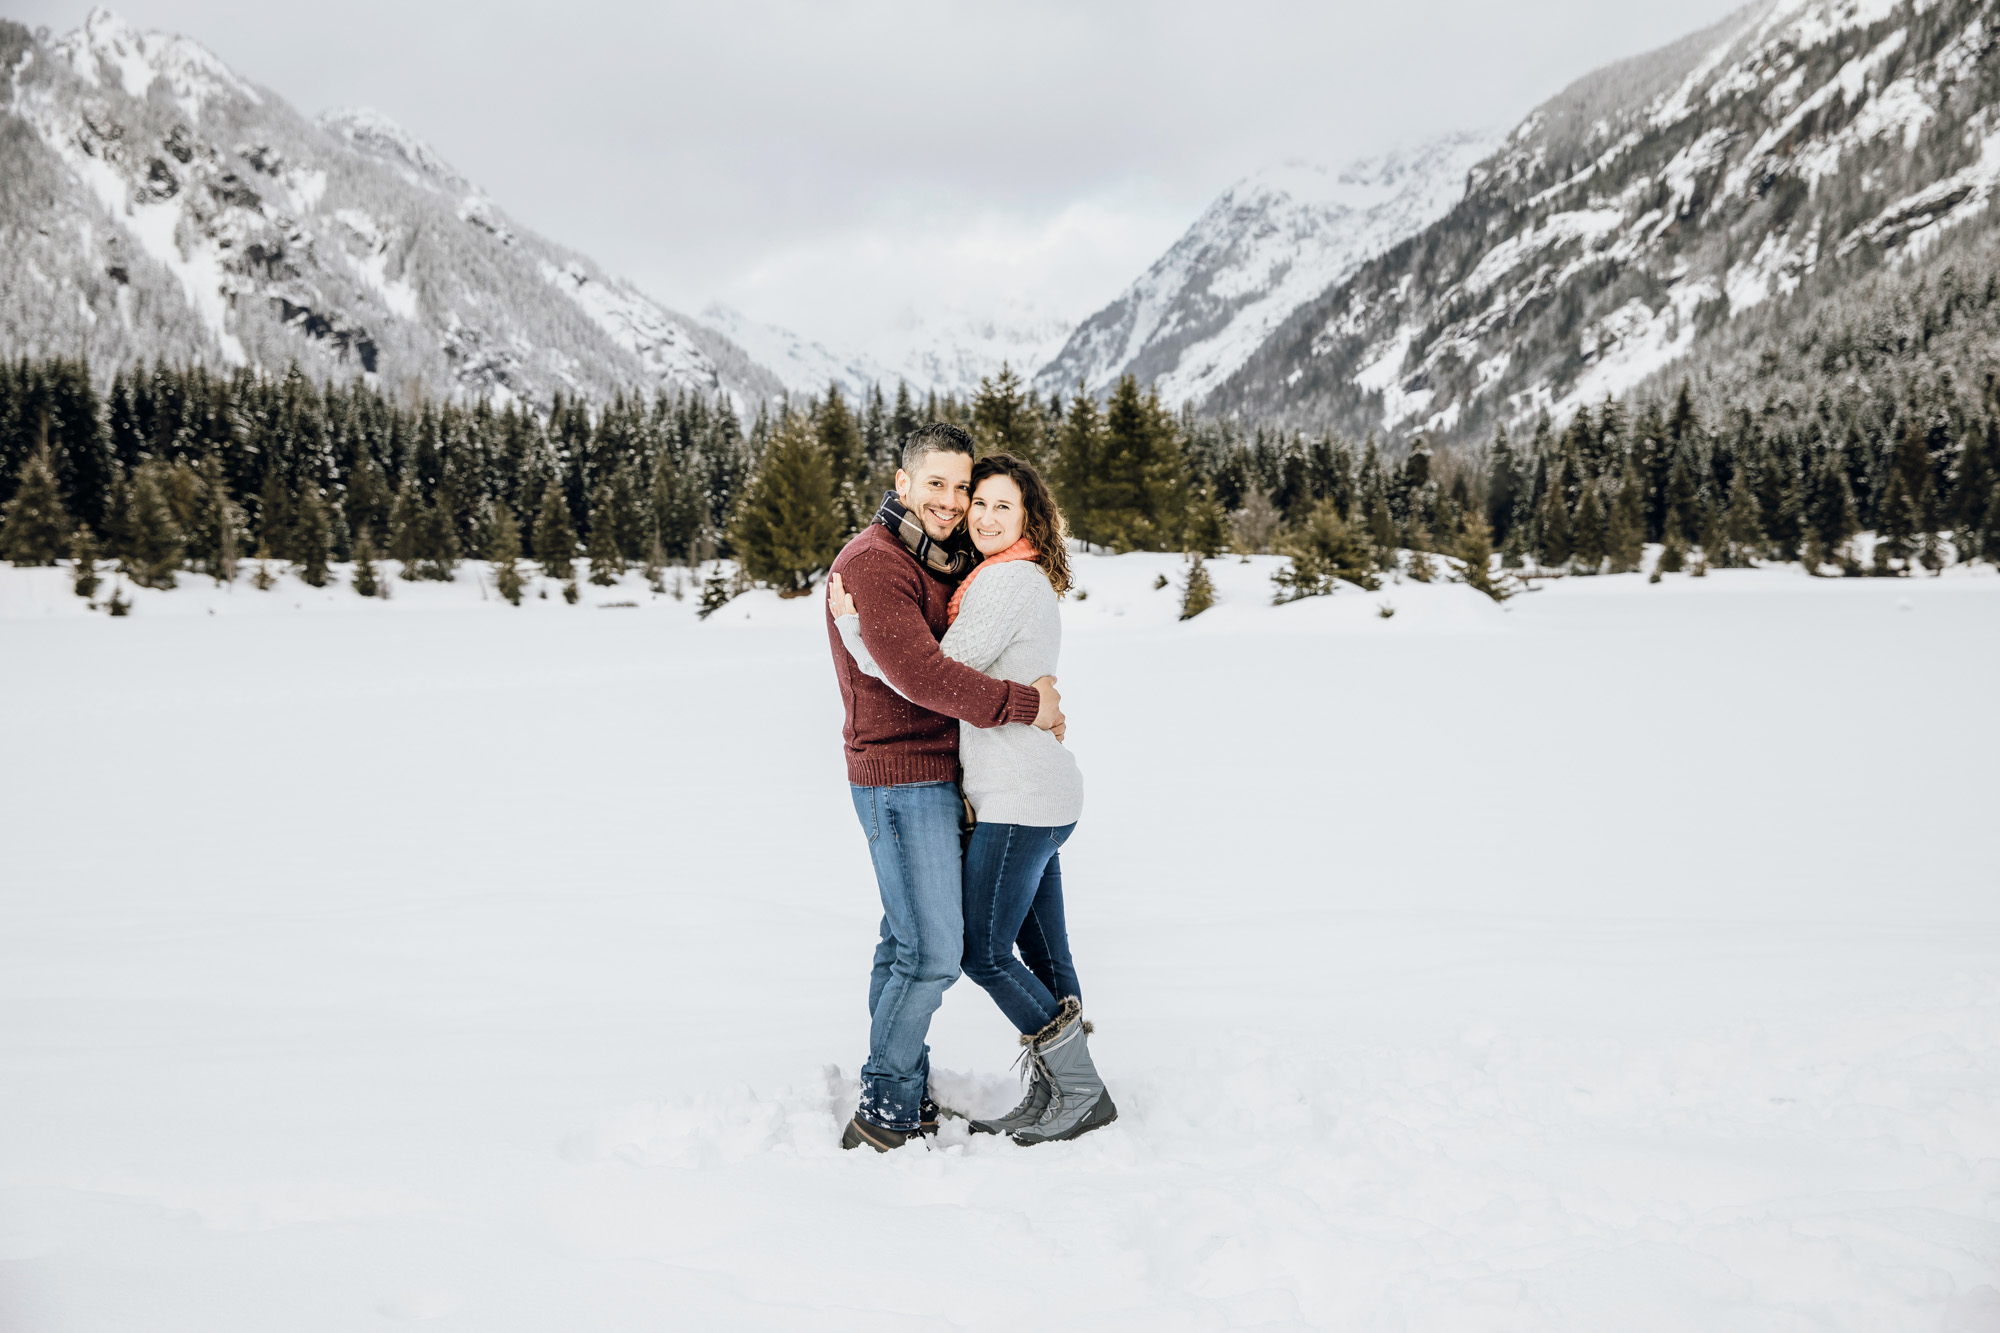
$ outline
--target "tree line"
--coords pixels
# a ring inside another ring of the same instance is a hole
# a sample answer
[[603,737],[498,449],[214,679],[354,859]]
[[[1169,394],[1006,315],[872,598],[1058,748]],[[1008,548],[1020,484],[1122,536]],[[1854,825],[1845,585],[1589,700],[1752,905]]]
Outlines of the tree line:
[[1702,409],[1687,384],[1669,400],[1602,404],[1478,450],[1434,450],[1420,438],[1397,448],[1172,412],[1128,375],[1106,395],[1039,396],[1004,366],[967,400],[874,389],[852,405],[840,391],[765,405],[747,425],[727,397],[620,396],[601,406],[559,397],[542,411],[515,404],[395,401],[365,381],[315,384],[295,369],[281,375],[164,366],[119,370],[100,395],[84,362],[54,359],[0,364],[0,556],[25,564],[111,560],[137,584],[162,588],[189,570],[228,580],[241,560],[284,565],[319,586],[344,562],[356,592],[380,592],[377,561],[394,560],[403,578],[451,579],[465,558],[490,560],[503,593],[518,601],[527,559],[545,576],[608,582],[628,570],[733,558],[746,578],[792,594],[807,591],[892,482],[901,437],[929,418],[962,421],[984,450],[1031,458],[1050,476],[1075,537],[1104,549],[1289,554],[1275,591],[1280,598],[1324,593],[1395,567],[1428,578],[1441,552],[1468,581],[1503,596],[1492,567],[1577,574],[1637,570],[1646,543],[1660,544],[1656,573],[1783,559],[1819,572],[1902,573],[2000,554],[2000,389],[1955,382],[1947,368],[1901,381],[1899,391],[1825,395],[1807,410],[1761,403]]

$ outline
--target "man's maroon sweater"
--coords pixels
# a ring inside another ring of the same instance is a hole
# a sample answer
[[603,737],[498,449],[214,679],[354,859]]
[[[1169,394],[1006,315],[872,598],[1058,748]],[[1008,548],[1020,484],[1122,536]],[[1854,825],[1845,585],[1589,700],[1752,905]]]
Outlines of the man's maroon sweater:
[[929,573],[886,527],[873,522],[847,544],[832,566],[856,604],[863,643],[896,689],[858,670],[827,610],[827,629],[845,714],[843,730],[849,780],[855,785],[880,786],[958,779],[958,719],[986,729],[1008,723],[1033,724],[1040,710],[1040,694],[1029,686],[997,680],[944,656],[939,646],[953,585]]

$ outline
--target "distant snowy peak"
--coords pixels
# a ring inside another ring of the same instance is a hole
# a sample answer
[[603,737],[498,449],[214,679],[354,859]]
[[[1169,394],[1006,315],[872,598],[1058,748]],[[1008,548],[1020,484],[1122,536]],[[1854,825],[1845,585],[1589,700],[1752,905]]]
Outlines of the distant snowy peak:
[[315,121],[322,130],[357,151],[391,166],[414,184],[426,185],[450,193],[478,193],[467,179],[445,160],[435,149],[384,114],[372,108],[346,108],[327,111]]
[[998,315],[949,306],[923,315],[910,311],[897,326],[856,348],[837,349],[779,326],[759,322],[730,307],[717,304],[706,308],[700,317],[774,372],[792,394],[823,395],[830,383],[838,383],[847,396],[861,398],[875,385],[891,395],[900,382],[919,396],[934,392],[967,399],[977,392],[981,381],[1009,366],[1024,380],[1059,349],[1073,327],[1071,320],[1023,306],[1005,306]]
[[778,326],[759,322],[728,306],[713,303],[701,312],[700,319],[744,349],[750,357],[770,370],[790,393],[801,396],[825,394],[829,384],[838,384],[845,395],[854,400],[864,396],[872,385],[883,385],[885,392],[892,391],[899,374],[864,355],[836,352],[817,342]]
[[877,362],[894,367],[914,390],[952,394],[966,400],[978,391],[981,381],[999,373],[1004,364],[1025,381],[1062,348],[1075,326],[1074,320],[1023,302],[1003,302],[997,309],[977,310],[951,304],[922,312],[910,311],[898,327],[869,341],[869,352]]
[[1155,386],[1169,403],[1200,399],[1238,369],[1292,312],[1346,277],[1362,264],[1442,215],[1464,194],[1469,169],[1499,146],[1499,136],[1462,133],[1337,168],[1295,161],[1267,169],[1237,183],[1216,199],[1181,239],[1116,301],[1086,320],[1035,380],[1043,390],[1068,391],[1080,383],[1099,393],[1127,373]]

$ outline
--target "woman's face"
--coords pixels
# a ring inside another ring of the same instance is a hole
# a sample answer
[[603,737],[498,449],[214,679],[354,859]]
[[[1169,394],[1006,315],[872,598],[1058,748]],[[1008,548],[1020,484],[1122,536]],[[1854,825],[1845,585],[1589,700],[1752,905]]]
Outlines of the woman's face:
[[1023,500],[1019,485],[1010,477],[996,474],[980,481],[972,497],[968,522],[969,533],[976,549],[984,556],[995,555],[1013,545],[1022,535],[1025,519]]

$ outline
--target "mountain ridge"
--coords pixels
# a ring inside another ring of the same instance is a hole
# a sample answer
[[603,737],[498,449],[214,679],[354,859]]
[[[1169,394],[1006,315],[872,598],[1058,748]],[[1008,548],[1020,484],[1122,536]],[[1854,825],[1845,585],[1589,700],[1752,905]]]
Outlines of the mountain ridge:
[[1464,131],[1332,169],[1295,160],[1241,178],[1213,201],[1174,244],[1114,300],[1082,322],[1055,358],[1035,372],[1034,385],[1046,392],[1073,392],[1079,383],[1102,395],[1123,374],[1133,374],[1173,403],[1203,398],[1239,367],[1294,310],[1338,282],[1362,263],[1442,214],[1464,190],[1468,169],[1500,145],[1498,135]]
[[356,374],[464,398],[547,400],[558,391],[606,400],[620,392],[730,393],[741,405],[779,392],[779,381],[719,332],[673,312],[579,254],[521,228],[436,151],[377,110],[343,110],[311,121],[186,37],[137,30],[100,7],[77,30],[45,42],[17,24],[0,24],[6,84],[0,115],[0,163],[16,187],[0,198],[0,229],[21,261],[0,274],[0,336],[19,354],[80,354],[111,365],[158,359],[277,369],[294,360],[318,375]]
[[1675,44],[1586,75],[1524,119],[1450,212],[1299,310],[1203,404],[1210,411],[1356,435],[1469,437],[1629,392],[1683,363],[1731,316],[1798,291],[1803,281],[1828,291],[1883,264],[1919,262],[1939,233],[1983,216],[2000,175],[1993,21],[1974,0],[1762,0]]

